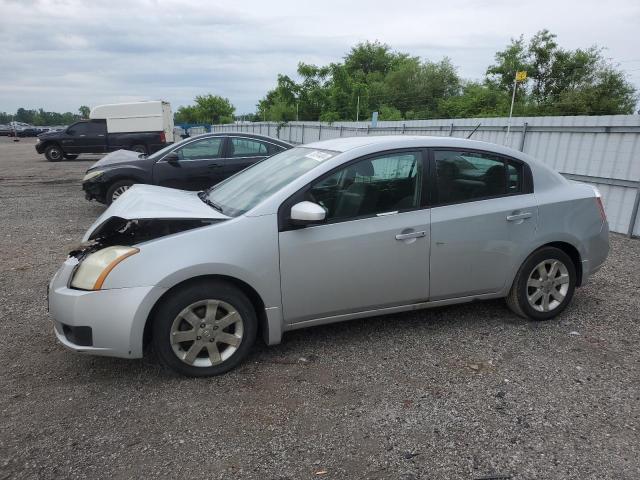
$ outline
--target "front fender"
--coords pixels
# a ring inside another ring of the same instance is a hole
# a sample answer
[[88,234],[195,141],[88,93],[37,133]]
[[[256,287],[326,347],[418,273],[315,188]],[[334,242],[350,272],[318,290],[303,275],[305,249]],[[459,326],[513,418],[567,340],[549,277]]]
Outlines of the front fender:
[[260,296],[266,308],[281,307],[279,261],[277,223],[275,215],[258,217],[240,217],[203,227],[174,234],[137,245],[140,251],[119,264],[113,269],[105,281],[103,288],[124,288],[138,286],[157,286],[168,289],[188,279],[205,275],[222,275],[235,278],[251,286]]

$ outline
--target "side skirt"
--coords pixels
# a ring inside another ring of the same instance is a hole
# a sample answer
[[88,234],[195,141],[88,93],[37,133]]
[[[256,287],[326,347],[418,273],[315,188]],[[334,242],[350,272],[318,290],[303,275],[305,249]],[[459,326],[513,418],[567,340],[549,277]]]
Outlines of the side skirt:
[[442,306],[465,303],[476,301],[500,298],[504,297],[503,292],[494,293],[479,295],[424,302],[406,305],[369,310],[346,314],[323,317],[284,325],[284,331],[290,331],[320,325],[376,316],[424,309]]

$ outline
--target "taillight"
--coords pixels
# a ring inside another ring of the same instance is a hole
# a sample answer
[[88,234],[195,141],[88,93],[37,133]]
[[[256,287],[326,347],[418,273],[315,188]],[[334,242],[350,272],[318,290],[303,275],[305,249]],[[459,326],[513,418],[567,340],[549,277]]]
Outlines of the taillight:
[[160,142],[162,143],[166,143],[166,136],[164,131],[162,131],[160,135]]
[[607,221],[607,219],[605,209],[602,200],[602,198],[598,192],[595,198],[600,212],[601,218],[603,222]]

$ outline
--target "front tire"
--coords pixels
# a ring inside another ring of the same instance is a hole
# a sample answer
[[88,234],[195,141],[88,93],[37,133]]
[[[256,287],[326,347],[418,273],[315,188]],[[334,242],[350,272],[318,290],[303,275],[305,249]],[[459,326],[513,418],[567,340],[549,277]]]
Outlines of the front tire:
[[507,304],[512,311],[522,317],[538,321],[548,320],[557,316],[568,306],[574,294],[577,276],[576,267],[570,257],[560,249],[553,247],[543,247],[530,255],[523,264],[517,274],[507,299]]
[[132,180],[124,179],[126,180],[115,181],[107,190],[105,197],[105,201],[107,205],[110,205],[122,195],[128,189],[136,183]]
[[44,153],[47,160],[51,162],[57,162],[63,159],[64,153],[61,148],[57,145],[51,145],[46,148]]
[[256,313],[250,301],[243,292],[232,285],[221,281],[203,281],[186,285],[172,293],[157,308],[153,319],[153,334],[152,345],[161,363],[176,372],[186,376],[201,377],[220,375],[234,368],[246,358],[255,341],[257,330],[257,320]]

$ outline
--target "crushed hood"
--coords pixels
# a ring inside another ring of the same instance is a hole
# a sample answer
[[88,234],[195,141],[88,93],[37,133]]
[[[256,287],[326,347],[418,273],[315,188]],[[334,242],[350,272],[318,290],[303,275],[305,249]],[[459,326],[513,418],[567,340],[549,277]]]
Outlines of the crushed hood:
[[102,158],[93,164],[88,170],[92,170],[98,168],[106,167],[119,164],[136,162],[146,160],[146,157],[140,157],[140,153],[128,150],[121,149],[110,153],[106,155]]
[[198,192],[185,191],[151,185],[137,184],[132,187],[122,195],[108,208],[98,218],[82,238],[84,242],[91,238],[94,231],[112,217],[128,220],[150,220],[155,219],[170,220],[193,219],[219,221],[229,218],[203,202],[198,196]]

